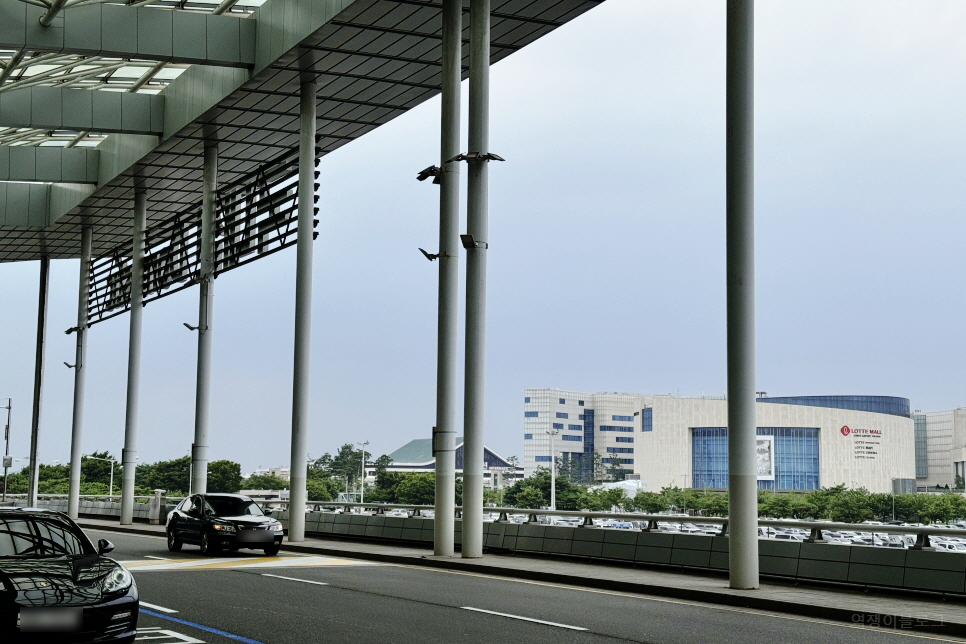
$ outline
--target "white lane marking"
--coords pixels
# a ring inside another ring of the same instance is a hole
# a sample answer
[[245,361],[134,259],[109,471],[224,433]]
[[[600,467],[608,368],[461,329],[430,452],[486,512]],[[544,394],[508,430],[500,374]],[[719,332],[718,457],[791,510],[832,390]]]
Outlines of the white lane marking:
[[614,591],[609,591],[576,586],[503,577],[498,577],[477,573],[448,570],[423,566],[400,564],[385,564],[395,567],[466,576],[556,588],[575,591],[624,597],[652,602],[676,604],[721,611],[747,614],[784,620],[805,622],[846,629],[870,631],[882,634],[943,642],[962,643],[964,639],[951,639],[927,634],[920,631],[902,632],[833,621],[766,612],[758,610],[735,608],[708,602],[700,602],[660,598],[642,593],[637,594]]
[[177,613],[177,610],[167,608],[156,605],[151,604],[143,601],[139,601],[140,606],[144,607],[161,612],[170,614]]
[[558,627],[578,631],[585,631],[588,629],[580,627],[536,619],[515,615],[492,611],[471,607],[465,606],[461,609],[477,612],[489,614],[503,617]]
[[264,576],[300,582],[318,585],[329,585],[328,583],[295,578],[294,578],[264,573],[260,576]]
[[158,642],[158,644],[206,644],[203,640],[196,639],[184,634],[158,627],[151,627],[147,628],[137,628],[136,641],[155,640],[168,640],[165,642]]
[[162,557],[145,555],[144,557],[146,558],[160,560],[166,561],[171,559],[164,557]]

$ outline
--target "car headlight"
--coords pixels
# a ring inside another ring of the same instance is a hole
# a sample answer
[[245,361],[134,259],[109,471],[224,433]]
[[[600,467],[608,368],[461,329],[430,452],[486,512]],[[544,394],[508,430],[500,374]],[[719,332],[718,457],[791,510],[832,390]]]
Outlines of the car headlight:
[[234,526],[226,524],[216,524],[212,526],[215,530],[227,533],[234,533],[236,530]]
[[105,593],[115,593],[129,588],[133,582],[133,578],[130,572],[125,568],[121,566],[116,566],[103,579],[101,583],[102,589]]
[[269,525],[271,529],[276,530],[282,529],[282,525],[281,523],[276,521],[270,524]]

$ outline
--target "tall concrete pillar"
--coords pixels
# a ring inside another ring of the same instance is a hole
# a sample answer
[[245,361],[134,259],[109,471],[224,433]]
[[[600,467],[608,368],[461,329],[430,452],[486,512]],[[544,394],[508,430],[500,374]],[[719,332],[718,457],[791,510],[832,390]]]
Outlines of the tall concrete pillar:
[[133,222],[131,276],[131,299],[126,407],[124,445],[122,452],[122,479],[120,524],[125,525],[133,524],[135,475],[137,456],[137,425],[138,417],[143,295],[144,232],[146,227],[147,205],[146,192],[140,188],[135,191]]
[[315,143],[316,123],[316,84],[312,81],[304,81],[300,90],[300,136],[299,157],[297,254],[296,263],[296,289],[292,427],[290,469],[289,542],[304,541],[307,467],[307,442],[309,389],[313,245]]
[[454,553],[455,461],[455,423],[457,364],[458,311],[459,191],[460,162],[451,160],[459,154],[462,39],[462,0],[443,0],[441,142],[439,274],[436,431],[434,437],[435,468],[436,472],[434,535],[434,555],[451,557]]
[[92,246],[92,230],[88,225],[82,229],[79,274],[78,303],[74,373],[74,386],[68,506],[68,515],[76,521],[79,513],[79,498],[81,478],[83,412],[86,380],[86,361],[89,287]]
[[472,0],[470,10],[469,134],[467,157],[468,166],[467,233],[464,244],[467,249],[464,423],[464,465],[462,531],[462,558],[478,558],[482,556],[483,538],[484,392],[486,288],[486,256],[488,245],[488,172],[489,122],[490,4],[490,0]]
[[730,587],[742,589],[759,588],[756,443],[754,260],[754,0],[727,0],[726,186],[727,353],[729,426],[729,555]]
[[35,366],[29,459],[28,502],[28,507],[36,507],[37,503],[39,480],[39,467],[38,456],[40,423],[42,406],[42,396],[45,353],[45,344],[47,320],[47,308],[49,284],[49,270],[50,262],[49,257],[43,256],[40,260],[40,273],[38,295],[38,318],[35,351]]
[[199,251],[200,255],[198,343],[195,424],[194,441],[192,445],[191,488],[194,494],[207,492],[208,435],[210,392],[214,269],[214,237],[218,163],[218,149],[216,143],[207,143],[204,148],[203,191],[200,243]]

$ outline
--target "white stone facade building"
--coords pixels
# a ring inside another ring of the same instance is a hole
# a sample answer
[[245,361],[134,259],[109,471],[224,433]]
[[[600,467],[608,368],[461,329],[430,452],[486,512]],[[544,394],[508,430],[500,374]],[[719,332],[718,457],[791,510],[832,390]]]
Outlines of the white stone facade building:
[[[528,476],[540,466],[550,466],[550,431],[557,431],[553,438],[555,456],[578,460],[595,451],[609,468],[615,458],[622,468],[639,476],[650,491],[669,486],[721,489],[727,487],[727,400],[635,394],[573,392],[556,389],[526,389],[524,400],[524,467]],[[914,426],[907,399],[881,396],[819,396],[813,397],[760,398],[757,407],[759,443],[759,488],[805,490],[842,484],[851,487],[863,487],[875,492],[892,492],[894,479],[916,479]]]

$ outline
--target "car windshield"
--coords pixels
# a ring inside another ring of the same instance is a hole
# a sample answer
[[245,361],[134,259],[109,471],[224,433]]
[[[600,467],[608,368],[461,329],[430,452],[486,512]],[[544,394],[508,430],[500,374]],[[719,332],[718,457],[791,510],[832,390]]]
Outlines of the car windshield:
[[91,548],[78,530],[64,521],[55,517],[41,517],[31,516],[21,517],[1,516],[0,521],[0,557],[44,557],[91,553]]
[[256,503],[250,500],[226,497],[208,497],[204,500],[210,505],[216,516],[242,516],[246,515],[261,516],[264,514]]

